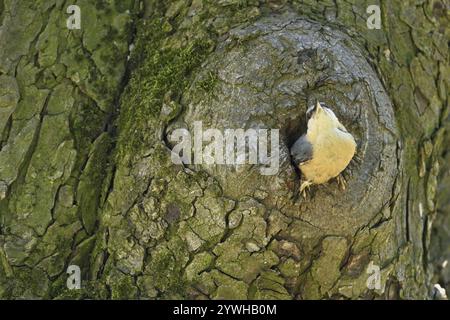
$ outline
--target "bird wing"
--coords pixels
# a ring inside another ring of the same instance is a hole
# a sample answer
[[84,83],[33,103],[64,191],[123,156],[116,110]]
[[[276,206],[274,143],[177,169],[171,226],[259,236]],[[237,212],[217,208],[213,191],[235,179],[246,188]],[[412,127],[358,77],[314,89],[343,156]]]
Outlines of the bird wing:
[[296,164],[301,164],[308,161],[312,159],[313,152],[312,145],[307,139],[306,136],[307,135],[303,135],[295,142],[291,149],[291,154]]

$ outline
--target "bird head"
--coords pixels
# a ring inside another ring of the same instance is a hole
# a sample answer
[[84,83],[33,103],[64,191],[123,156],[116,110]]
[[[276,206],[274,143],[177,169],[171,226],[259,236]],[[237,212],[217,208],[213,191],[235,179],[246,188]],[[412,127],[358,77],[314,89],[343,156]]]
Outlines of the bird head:
[[317,101],[315,105],[311,107],[307,110],[306,115],[308,119],[308,134],[311,130],[313,132],[319,130],[325,130],[338,129],[344,132],[348,132],[345,128],[340,122],[332,110],[322,105]]

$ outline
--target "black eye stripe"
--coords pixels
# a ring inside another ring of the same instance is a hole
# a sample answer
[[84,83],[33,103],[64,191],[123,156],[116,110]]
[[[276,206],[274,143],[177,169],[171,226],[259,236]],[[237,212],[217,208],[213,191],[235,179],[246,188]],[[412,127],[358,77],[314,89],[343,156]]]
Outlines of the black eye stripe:
[[[306,112],[306,118],[309,119],[310,119],[312,115],[317,109],[317,105],[313,105],[308,108]],[[323,103],[320,103],[321,106],[323,110],[327,113],[329,113],[329,112],[333,113],[332,109],[327,105]]]

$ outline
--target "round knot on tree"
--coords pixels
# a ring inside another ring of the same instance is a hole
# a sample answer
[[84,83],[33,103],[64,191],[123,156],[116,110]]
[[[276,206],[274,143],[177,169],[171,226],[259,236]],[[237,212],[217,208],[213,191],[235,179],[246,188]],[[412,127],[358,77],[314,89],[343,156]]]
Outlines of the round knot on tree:
[[[169,136],[176,128],[185,127],[191,132],[195,132],[195,124],[201,123],[203,131],[213,127],[226,135],[228,129],[237,129],[249,134],[265,128],[264,134],[270,140],[270,131],[279,130],[279,164],[279,169],[271,174],[261,174],[262,168],[272,165],[266,162],[249,163],[252,152],[261,151],[255,146],[256,140],[246,136],[246,164],[227,164],[223,156],[222,163],[202,163],[192,167],[198,170],[204,170],[219,181],[225,195],[235,198],[246,196],[256,197],[260,194],[267,195],[261,200],[265,206],[283,211],[286,215],[301,218],[329,234],[350,235],[371,221],[392,196],[394,182],[398,173],[397,152],[398,139],[392,104],[379,79],[361,51],[348,35],[325,26],[287,15],[264,18],[250,26],[234,29],[222,39],[216,49],[202,65],[182,99],[186,111],[166,129]],[[318,101],[325,102],[355,139],[357,144],[356,158],[360,160],[351,162],[344,172],[348,186],[344,192],[333,181],[313,187],[311,191],[311,196],[304,200],[298,198],[300,173],[292,162],[289,151],[293,144],[307,129],[306,111]],[[216,143],[217,137],[203,143],[203,148]],[[227,145],[214,151],[226,153]],[[234,152],[239,147],[236,142]]]

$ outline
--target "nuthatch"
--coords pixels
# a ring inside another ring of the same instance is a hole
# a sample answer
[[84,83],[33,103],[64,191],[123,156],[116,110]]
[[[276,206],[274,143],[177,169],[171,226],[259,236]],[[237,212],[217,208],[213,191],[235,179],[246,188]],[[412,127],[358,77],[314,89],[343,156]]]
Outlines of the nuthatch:
[[356,149],[356,143],[353,137],[340,122],[331,109],[321,106],[318,101],[315,106],[310,107],[307,111],[306,115],[308,119],[307,132],[298,139],[291,148],[291,154],[295,163],[299,168],[302,174],[302,183],[299,191],[305,195],[305,189],[312,184],[323,184],[333,178],[338,177],[338,181],[345,189],[345,181],[339,175],[347,166],[354,156]]

